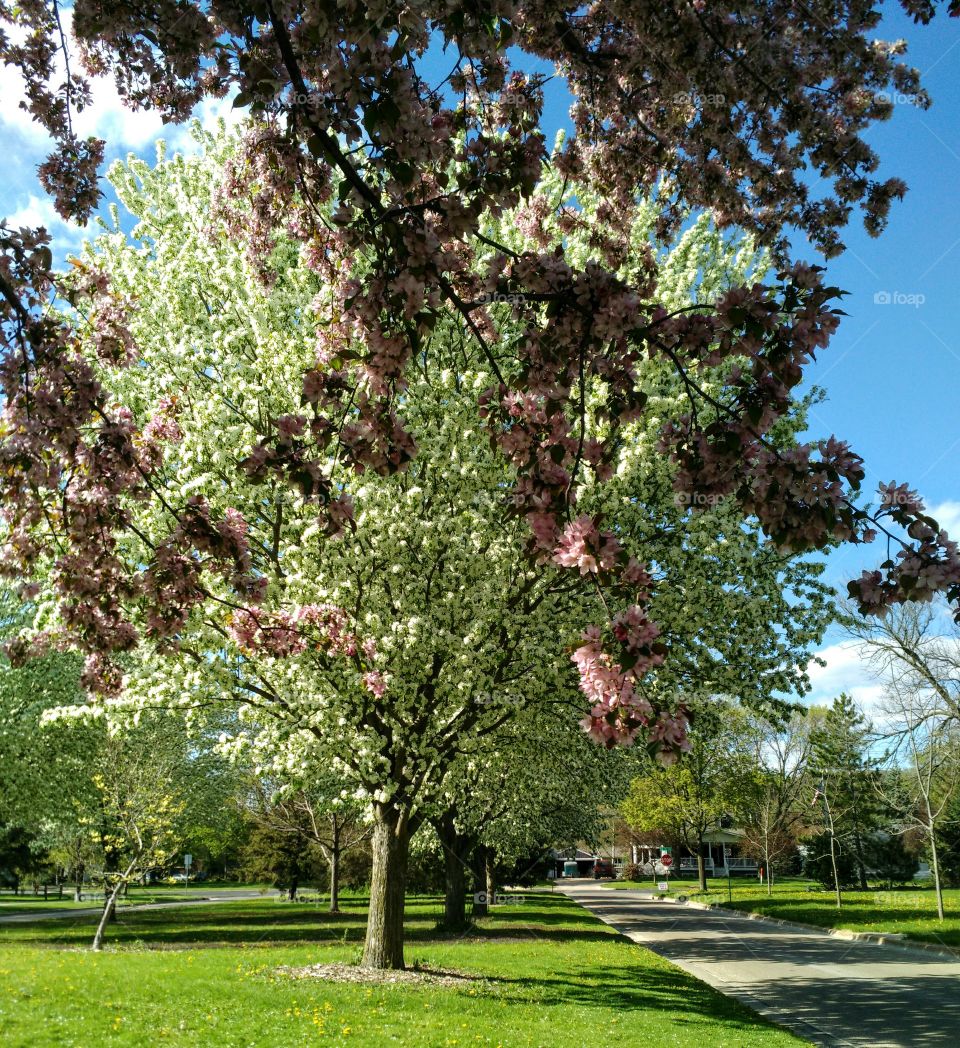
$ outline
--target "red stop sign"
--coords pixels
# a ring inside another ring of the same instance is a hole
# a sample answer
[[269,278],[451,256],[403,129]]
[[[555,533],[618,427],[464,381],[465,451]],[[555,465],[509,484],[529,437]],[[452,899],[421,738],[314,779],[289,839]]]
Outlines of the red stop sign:
[[667,854],[661,856],[660,862],[663,867],[668,868],[672,865],[673,860],[671,855]]

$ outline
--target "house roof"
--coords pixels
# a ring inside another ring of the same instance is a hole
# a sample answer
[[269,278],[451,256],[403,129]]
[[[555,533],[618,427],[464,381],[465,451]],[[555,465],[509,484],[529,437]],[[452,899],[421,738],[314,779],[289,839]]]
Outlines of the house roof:
[[707,843],[739,843],[742,839],[744,835],[744,831],[736,829],[716,827],[706,832],[703,839]]

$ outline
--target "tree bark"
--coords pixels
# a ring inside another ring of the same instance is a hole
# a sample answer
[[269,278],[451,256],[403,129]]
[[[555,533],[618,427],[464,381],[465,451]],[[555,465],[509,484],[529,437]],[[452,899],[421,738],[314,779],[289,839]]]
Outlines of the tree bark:
[[701,841],[698,846],[697,865],[699,886],[700,892],[707,892],[707,887],[706,866],[703,854],[703,845]]
[[836,858],[835,841],[835,837],[831,828],[830,837],[830,849],[832,870],[835,888],[836,900],[836,904],[838,911],[842,905],[841,888],[839,880]]
[[137,862],[136,857],[130,864],[124,873],[120,876],[109,895],[105,899],[105,903],[102,915],[97,927],[91,949],[96,952],[101,950],[106,927],[108,922],[116,919],[116,902],[122,888],[126,883],[133,871]]
[[485,875],[485,888],[490,906],[494,904],[496,892],[496,876],[495,855],[492,848],[486,848],[485,853],[484,873]]
[[868,891],[869,887],[864,858],[864,853],[863,842],[860,833],[859,828],[855,828],[854,833],[854,851],[855,855],[859,887],[861,891]]
[[442,929],[452,932],[460,932],[469,927],[466,908],[467,880],[470,869],[467,859],[476,841],[457,830],[456,811],[452,809],[432,822],[441,842],[444,854],[445,884],[444,913]]
[[372,838],[372,855],[373,861],[367,929],[362,964],[365,968],[382,969],[403,969],[405,887],[409,847],[410,829],[408,813],[378,803],[374,808],[374,828]]
[[330,881],[330,900],[329,913],[339,913],[339,884],[340,842],[341,828],[337,816],[333,815],[331,821],[331,847],[329,853]]
[[929,828],[929,834],[931,849],[931,865],[934,881],[937,905],[938,919],[942,922],[945,918],[939,860],[936,843],[935,827],[931,820]]
[[[486,846],[481,846],[475,851],[472,869],[474,890],[477,894],[484,893],[484,897],[488,899],[486,895],[486,855],[488,850]],[[472,918],[489,916],[489,901],[479,902],[475,897],[472,908]]]
[[115,919],[115,909],[119,886],[118,884],[110,894],[106,900],[102,914],[96,930],[92,946],[93,951],[101,951],[106,927],[109,921]]

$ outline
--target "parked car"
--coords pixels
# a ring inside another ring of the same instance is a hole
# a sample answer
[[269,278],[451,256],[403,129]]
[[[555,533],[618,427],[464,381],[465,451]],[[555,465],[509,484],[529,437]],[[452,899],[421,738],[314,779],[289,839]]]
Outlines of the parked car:
[[615,871],[612,862],[600,860],[594,864],[594,879],[615,878]]
[[209,873],[202,871],[195,871],[191,869],[188,876],[186,871],[182,869],[167,877],[167,882],[173,884],[178,884],[195,883],[205,881],[209,878]]

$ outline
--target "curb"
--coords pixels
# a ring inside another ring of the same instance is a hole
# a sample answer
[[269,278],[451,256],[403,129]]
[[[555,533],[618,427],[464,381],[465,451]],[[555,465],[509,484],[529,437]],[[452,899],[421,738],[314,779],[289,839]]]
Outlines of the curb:
[[733,909],[714,904],[706,904],[688,900],[681,905],[743,919],[762,921],[766,923],[787,928],[824,933],[836,938],[889,947],[908,953],[917,952],[934,955],[953,960],[960,960],[960,950],[912,940],[904,940],[901,933],[859,932],[847,929],[834,929],[796,921],[788,921],[748,911]]

